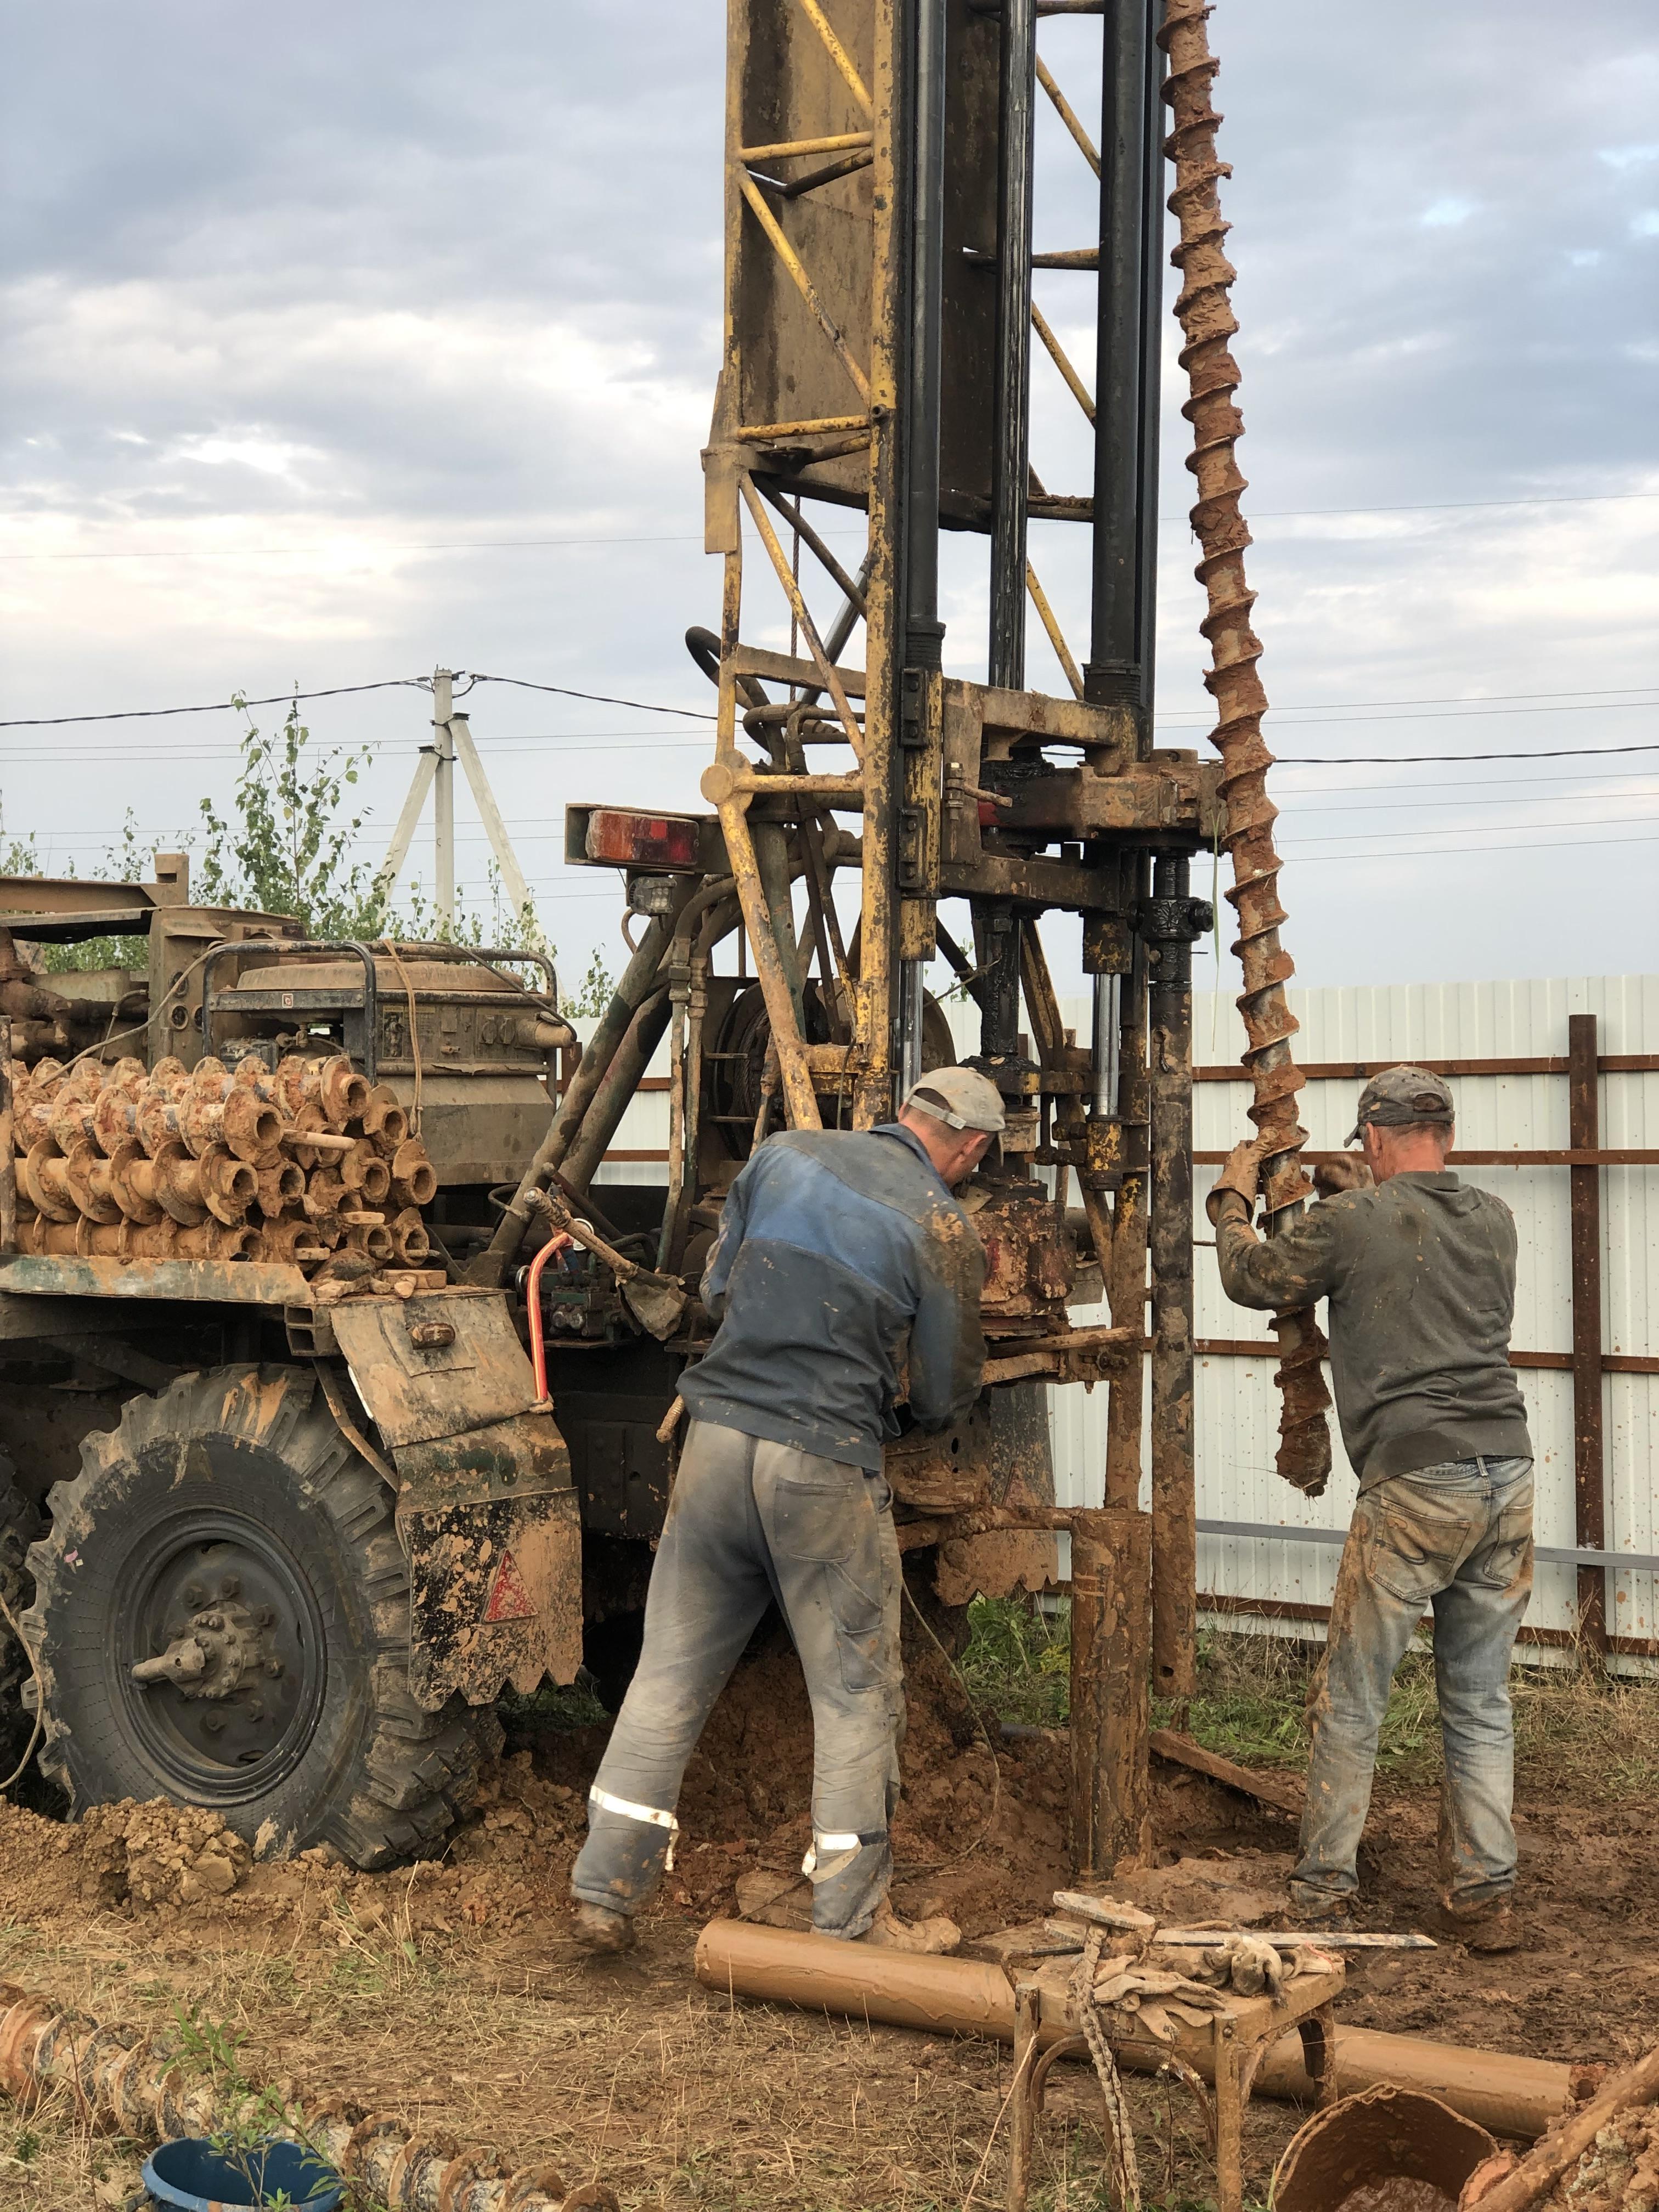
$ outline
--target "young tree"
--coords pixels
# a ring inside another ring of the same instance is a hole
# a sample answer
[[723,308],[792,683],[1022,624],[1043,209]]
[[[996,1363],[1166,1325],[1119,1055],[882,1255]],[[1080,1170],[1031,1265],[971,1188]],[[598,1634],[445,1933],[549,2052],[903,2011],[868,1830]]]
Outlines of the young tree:
[[[386,934],[391,923],[386,897],[365,861],[352,859],[365,821],[361,812],[342,819],[348,788],[356,785],[368,754],[341,750],[310,754],[311,735],[295,699],[279,732],[264,737],[249,716],[230,822],[221,817],[210,798],[200,801],[206,840],[194,896],[201,904],[243,908],[295,916],[314,937],[371,939]],[[240,695],[234,702],[246,716],[248,711]]]

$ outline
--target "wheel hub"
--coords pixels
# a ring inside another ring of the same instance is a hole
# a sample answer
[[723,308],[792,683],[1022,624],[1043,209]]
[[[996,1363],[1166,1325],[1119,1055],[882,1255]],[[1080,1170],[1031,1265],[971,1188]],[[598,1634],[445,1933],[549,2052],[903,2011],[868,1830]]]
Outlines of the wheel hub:
[[154,1761],[179,1794],[199,1802],[234,1802],[266,1790],[303,1754],[321,1704],[325,1672],[323,1623],[307,1579],[281,1540],[258,1523],[234,1514],[198,1511],[153,1528],[134,1558],[113,1656],[131,1719]]
[[[173,1683],[183,1698],[222,1699],[234,1696],[246,1682],[263,1676],[278,1680],[285,1670],[270,1630],[274,1625],[274,1609],[262,1606],[256,1613],[231,1596],[215,1607],[194,1614],[185,1632],[174,1638],[162,1654],[134,1664],[131,1679],[142,1684]],[[226,1577],[222,1589],[238,1578]]]

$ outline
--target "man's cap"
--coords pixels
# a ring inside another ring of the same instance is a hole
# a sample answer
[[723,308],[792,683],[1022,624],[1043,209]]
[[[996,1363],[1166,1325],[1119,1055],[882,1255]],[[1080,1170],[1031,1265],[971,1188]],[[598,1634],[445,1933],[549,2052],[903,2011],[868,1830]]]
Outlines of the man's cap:
[[1360,1095],[1355,1127],[1344,1143],[1358,1142],[1366,1122],[1391,1126],[1425,1123],[1452,1124],[1455,1120],[1455,1107],[1450,1089],[1443,1079],[1426,1069],[1409,1065],[1390,1068],[1368,1080]]
[[914,1085],[903,1101],[904,1110],[919,1111],[942,1121],[951,1128],[997,1133],[1005,1130],[1006,1118],[1002,1099],[994,1085],[984,1074],[967,1066],[957,1066],[929,1071]]

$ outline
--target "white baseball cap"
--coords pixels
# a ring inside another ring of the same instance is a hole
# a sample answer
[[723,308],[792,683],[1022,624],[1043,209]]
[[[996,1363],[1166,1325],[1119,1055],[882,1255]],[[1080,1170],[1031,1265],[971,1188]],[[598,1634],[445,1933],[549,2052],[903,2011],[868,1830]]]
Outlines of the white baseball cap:
[[903,1102],[904,1111],[919,1111],[942,1121],[953,1129],[998,1133],[1006,1127],[1003,1102],[994,1085],[982,1073],[968,1066],[957,1066],[929,1071],[914,1085]]

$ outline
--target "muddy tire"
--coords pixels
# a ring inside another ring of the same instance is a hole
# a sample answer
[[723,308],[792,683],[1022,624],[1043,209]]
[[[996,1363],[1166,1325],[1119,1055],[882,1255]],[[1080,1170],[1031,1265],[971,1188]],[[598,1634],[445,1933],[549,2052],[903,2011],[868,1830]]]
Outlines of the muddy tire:
[[[4,1454],[0,1454],[0,1599],[19,1625],[27,1606],[29,1583],[26,1561],[28,1546],[40,1528],[41,1518],[13,1480],[14,1468]],[[9,1771],[15,1762],[11,1752],[21,1752],[30,1725],[21,1708],[21,1692],[28,1674],[27,1657],[0,1613],[0,1756],[5,1759],[0,1772]]]
[[[216,1809],[263,1855],[329,1844],[361,1869],[434,1852],[477,1788],[480,1767],[500,1747],[495,1715],[452,1701],[436,1714],[423,1711],[408,1691],[409,1582],[385,1485],[342,1437],[311,1372],[269,1365],[185,1376],[160,1395],[129,1401],[116,1430],[85,1439],[81,1475],[50,1492],[51,1532],[27,1552],[35,1598],[21,1621],[46,1704],[40,1765],[78,1810],[94,1802],[161,1797]],[[206,1672],[136,1682],[133,1667],[180,1650],[195,1664],[191,1631],[200,1627],[210,1656]]]

